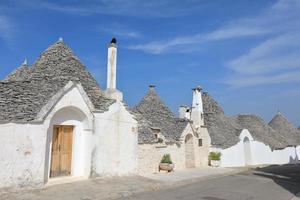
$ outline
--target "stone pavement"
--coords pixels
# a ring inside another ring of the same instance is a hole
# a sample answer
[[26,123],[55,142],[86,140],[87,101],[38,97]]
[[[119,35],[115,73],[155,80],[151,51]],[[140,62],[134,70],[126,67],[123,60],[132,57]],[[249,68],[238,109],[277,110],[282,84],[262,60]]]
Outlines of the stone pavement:
[[84,180],[77,180],[76,182],[54,185],[48,186],[42,189],[22,190],[0,190],[0,200],[41,200],[39,199],[48,200],[91,200],[112,199],[123,198],[135,194],[150,191],[155,191],[160,189],[172,187],[177,184],[185,184],[186,182],[201,178],[213,178],[219,176],[224,176],[230,173],[236,173],[242,171],[238,169],[204,168],[199,168],[197,169],[185,170],[167,174],[166,173],[147,175],[147,177],[135,176],[112,178],[100,178]]
[[184,200],[298,200],[300,196],[300,165],[278,165],[276,166],[272,166],[262,167],[227,176],[224,176],[212,179],[198,179],[194,182],[183,185],[177,185],[164,189],[153,192],[147,192],[131,195],[133,196],[121,198],[123,200],[152,200],[156,199],[163,200],[177,199]]
[[210,167],[206,166],[208,167],[203,167],[190,169],[168,173],[160,172],[161,173],[147,174],[143,176],[145,177],[154,180],[171,183],[190,181],[194,180],[211,178],[229,175],[231,174],[238,173],[249,169],[247,168],[220,168]]

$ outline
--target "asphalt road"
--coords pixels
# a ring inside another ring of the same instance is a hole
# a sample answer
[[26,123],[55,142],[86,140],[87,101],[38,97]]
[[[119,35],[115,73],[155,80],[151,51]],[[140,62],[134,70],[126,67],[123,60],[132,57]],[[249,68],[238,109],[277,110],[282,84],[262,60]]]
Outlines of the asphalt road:
[[295,195],[300,197],[297,193],[300,192],[300,165],[287,165],[283,166],[272,166],[261,168],[251,171],[234,175],[214,179],[198,181],[191,184],[164,190],[142,193],[122,199],[155,200],[153,199],[168,200],[176,199],[185,200],[285,200],[298,199]]

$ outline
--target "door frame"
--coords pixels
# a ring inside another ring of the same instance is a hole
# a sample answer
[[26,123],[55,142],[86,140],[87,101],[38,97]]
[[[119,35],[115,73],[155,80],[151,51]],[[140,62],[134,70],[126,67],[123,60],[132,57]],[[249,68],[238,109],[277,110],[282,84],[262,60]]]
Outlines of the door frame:
[[[74,150],[74,146],[75,140],[74,142],[75,136],[75,125],[65,125],[61,124],[61,125],[53,124],[55,125],[52,125],[51,141],[50,143],[49,160],[48,175],[48,179],[64,178],[68,177],[73,176],[73,170]],[[51,175],[52,156],[52,152],[53,142],[54,131],[55,127],[63,127],[63,126],[67,127],[65,126],[71,127],[73,128],[72,133],[72,147],[71,164],[70,175],[66,176],[61,176],[53,177],[49,176]]]

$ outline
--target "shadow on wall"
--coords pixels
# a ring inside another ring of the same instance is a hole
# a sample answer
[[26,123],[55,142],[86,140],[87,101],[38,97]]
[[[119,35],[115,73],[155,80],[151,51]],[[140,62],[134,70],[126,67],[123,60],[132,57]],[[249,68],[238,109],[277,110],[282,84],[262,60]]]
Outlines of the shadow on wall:
[[259,176],[272,179],[274,182],[283,188],[292,193],[298,197],[300,197],[300,193],[299,195],[300,189],[300,164],[289,164],[285,165],[273,165],[261,168],[256,168],[253,174]]
[[294,159],[291,155],[289,159],[289,164],[295,164],[300,163],[299,157],[297,152],[297,148],[295,146],[295,157]]

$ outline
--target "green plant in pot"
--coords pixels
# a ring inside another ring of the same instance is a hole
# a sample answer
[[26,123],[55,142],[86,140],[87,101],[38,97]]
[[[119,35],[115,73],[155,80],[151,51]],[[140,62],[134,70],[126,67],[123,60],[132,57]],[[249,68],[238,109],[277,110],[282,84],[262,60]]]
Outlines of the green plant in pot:
[[221,156],[221,152],[210,152],[209,155],[210,165],[214,167],[219,167],[220,165]]
[[159,165],[159,171],[162,170],[169,172],[173,171],[174,169],[174,165],[171,158],[170,154],[165,154],[162,158],[162,159]]

